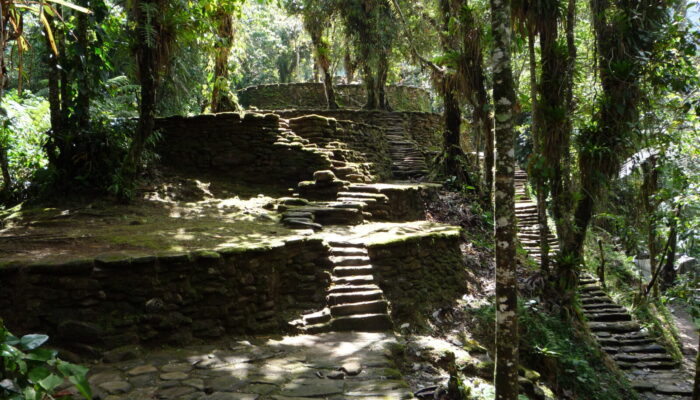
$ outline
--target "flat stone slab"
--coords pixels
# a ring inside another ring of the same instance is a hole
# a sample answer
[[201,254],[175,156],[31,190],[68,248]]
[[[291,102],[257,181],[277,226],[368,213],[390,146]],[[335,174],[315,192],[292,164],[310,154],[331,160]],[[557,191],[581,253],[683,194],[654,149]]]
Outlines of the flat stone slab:
[[283,400],[330,398],[335,399],[394,399],[411,398],[410,390],[400,375],[386,376],[387,368],[395,368],[393,361],[387,357],[389,346],[397,342],[393,334],[361,332],[336,332],[314,335],[303,335],[278,338],[258,337],[245,340],[232,339],[212,345],[202,345],[145,353],[141,359],[112,363],[101,363],[92,367],[89,377],[96,398],[115,400],[159,398],[167,399],[244,400],[270,399]]

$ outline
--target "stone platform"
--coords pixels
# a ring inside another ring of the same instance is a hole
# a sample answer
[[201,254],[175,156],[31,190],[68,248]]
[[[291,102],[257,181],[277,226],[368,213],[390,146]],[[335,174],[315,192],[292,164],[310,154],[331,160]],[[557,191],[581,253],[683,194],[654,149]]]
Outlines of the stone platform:
[[89,379],[97,398],[107,400],[173,399],[178,400],[286,400],[319,398],[332,399],[412,399],[412,394],[390,357],[390,347],[397,342],[393,335],[381,333],[328,333],[316,335],[305,335],[275,339],[263,338],[250,339],[257,344],[244,340],[223,341],[215,345],[185,347],[177,350],[163,350],[150,353],[138,360],[92,366]]

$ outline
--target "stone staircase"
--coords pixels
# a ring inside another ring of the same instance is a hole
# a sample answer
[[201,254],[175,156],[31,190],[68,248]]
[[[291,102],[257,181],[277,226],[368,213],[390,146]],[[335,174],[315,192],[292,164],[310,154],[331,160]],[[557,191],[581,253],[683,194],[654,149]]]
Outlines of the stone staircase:
[[333,331],[360,331],[375,332],[391,330],[393,326],[388,310],[389,306],[382,290],[376,283],[373,276],[373,267],[370,263],[366,247],[362,244],[334,241],[330,241],[329,246],[330,259],[333,265],[330,286],[327,290],[326,307],[321,310],[303,315],[299,320],[293,321],[292,325],[303,332],[314,333]]
[[385,119],[389,122],[385,126],[386,135],[389,146],[389,151],[392,162],[392,173],[394,178],[399,180],[410,179],[419,179],[425,177],[428,172],[428,167],[424,155],[420,152],[418,144],[406,137],[403,126],[403,121],[399,115],[388,113]]
[[[518,168],[515,172],[515,211],[518,229],[517,233],[517,237],[523,247],[530,257],[534,259],[539,265],[541,262],[540,235],[540,228],[538,222],[537,204],[528,197],[525,189],[527,181],[527,173]],[[556,237],[550,229],[547,239],[550,247],[550,259],[553,259],[559,249],[559,245]]]
[[[692,379],[688,373],[680,369],[679,366],[661,345],[648,335],[625,308],[618,305],[603,291],[597,279],[586,273],[579,278],[579,294],[584,314],[589,328],[602,348],[626,374],[635,390],[639,392],[641,398],[647,400],[689,399],[692,395]],[[541,256],[539,237],[540,231],[537,216],[537,204],[529,199],[526,193],[527,173],[518,169],[515,173],[516,199],[515,204],[518,223],[518,238],[530,257],[541,263]],[[558,250],[557,238],[550,232],[548,239],[550,246],[550,257],[554,256]]]
[[689,373],[683,371],[663,347],[646,333],[626,309],[616,304],[601,288],[597,279],[590,275],[586,274],[580,277],[579,295],[588,326],[605,352],[609,354],[628,377],[632,385],[640,394],[643,399],[690,399],[692,395],[692,379]]

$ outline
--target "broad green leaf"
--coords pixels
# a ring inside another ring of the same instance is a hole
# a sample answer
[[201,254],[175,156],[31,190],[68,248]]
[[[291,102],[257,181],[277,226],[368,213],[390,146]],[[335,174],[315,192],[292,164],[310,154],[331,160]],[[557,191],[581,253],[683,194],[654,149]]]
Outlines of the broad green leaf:
[[41,361],[47,361],[52,359],[56,357],[57,353],[55,350],[43,349],[36,349],[26,354],[28,355],[24,358],[28,360]]
[[33,350],[37,348],[43,344],[50,338],[46,335],[40,334],[30,334],[23,336],[20,340],[20,346],[26,350]]
[[54,389],[63,383],[63,379],[55,374],[51,374],[37,383],[45,390],[50,393],[54,391]]
[[89,400],[93,398],[92,397],[91,388],[87,380],[85,375],[80,376],[70,376],[68,379],[71,383],[75,385],[75,386],[81,394],[84,397]]
[[37,383],[51,374],[51,372],[46,368],[42,366],[39,366],[34,368],[30,371],[29,372],[27,376],[32,382]]

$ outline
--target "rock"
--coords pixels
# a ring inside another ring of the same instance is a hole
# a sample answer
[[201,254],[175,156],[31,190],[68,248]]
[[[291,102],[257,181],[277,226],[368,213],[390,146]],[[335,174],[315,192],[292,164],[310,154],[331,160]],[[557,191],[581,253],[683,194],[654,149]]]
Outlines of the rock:
[[187,374],[183,372],[168,372],[170,373],[165,373],[160,375],[160,378],[164,380],[182,380],[188,378]]
[[103,334],[103,329],[98,325],[94,323],[74,320],[68,320],[59,324],[58,329],[58,336],[63,339],[73,342],[88,343],[90,344],[99,343]]
[[362,367],[359,361],[355,360],[345,362],[340,369],[345,372],[348,376],[355,376],[357,375],[362,371]]
[[284,396],[293,397],[321,397],[334,395],[343,393],[343,382],[335,380],[315,380],[313,381],[293,381],[283,386],[280,394]]
[[195,387],[187,386],[176,386],[158,391],[157,395],[161,398],[166,399],[176,399],[188,394],[196,391]]
[[203,396],[202,400],[257,400],[259,397],[259,395],[255,394],[235,393],[217,392],[204,397]]
[[128,382],[124,381],[113,381],[111,382],[106,382],[99,385],[99,387],[105,391],[110,394],[120,394],[127,393],[132,387]]
[[333,171],[327,170],[321,170],[320,171],[316,171],[313,175],[314,181],[319,182],[328,182],[332,181],[336,179],[336,177]]
[[327,374],[326,373],[326,378],[331,379],[336,379],[334,380],[340,379],[344,379],[345,377],[345,373],[341,371],[332,371]]
[[108,363],[112,363],[136,359],[140,357],[143,351],[141,347],[136,345],[129,345],[114,349],[104,353],[103,357],[103,361]]
[[187,363],[175,363],[171,364],[167,364],[161,367],[161,371],[166,372],[187,372],[189,371],[193,368],[191,364]]
[[154,366],[150,365],[143,365],[141,366],[135,367],[127,371],[127,375],[131,376],[135,376],[150,373],[157,372],[157,370]]

